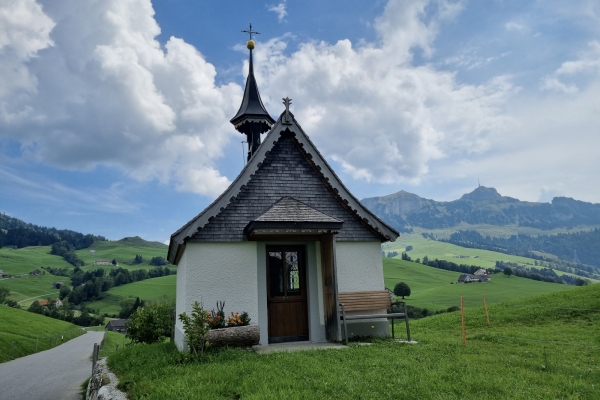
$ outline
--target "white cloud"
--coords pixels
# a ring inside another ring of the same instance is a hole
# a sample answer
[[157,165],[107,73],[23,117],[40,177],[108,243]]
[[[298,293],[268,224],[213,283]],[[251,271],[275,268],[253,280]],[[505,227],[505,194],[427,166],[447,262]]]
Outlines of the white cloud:
[[600,42],[593,41],[588,44],[588,50],[580,53],[577,60],[563,62],[559,68],[551,74],[544,77],[542,80],[541,89],[566,93],[577,93],[579,90],[575,82],[565,83],[564,81],[569,79],[573,80],[578,78],[587,73],[592,75],[592,79],[596,79],[600,78]]
[[382,183],[417,182],[428,172],[428,165],[431,160],[473,153],[480,153],[489,149],[491,138],[511,124],[510,119],[504,116],[502,108],[505,101],[515,91],[507,78],[498,78],[479,86],[459,84],[452,73],[440,71],[429,65],[416,67],[411,63],[413,48],[418,47],[430,54],[434,51],[431,46],[442,20],[454,16],[461,4],[437,2],[438,13],[424,22],[427,1],[415,2],[389,1],[384,13],[377,21],[376,28],[380,36],[378,42],[355,48],[349,40],[341,40],[334,44],[324,43],[305,43],[289,56],[284,55],[286,42],[276,39],[259,46],[256,53],[257,72],[268,107],[277,115],[282,108],[279,98],[289,96],[295,99],[293,109],[298,120],[317,143],[321,152],[340,165],[344,171],[356,179]]
[[282,22],[285,17],[287,16],[286,5],[286,1],[284,0],[284,1],[275,6],[268,7],[268,11],[276,13],[279,22]]
[[506,23],[505,24],[504,26],[507,31],[523,31],[525,28],[523,24],[514,21],[510,21]]
[[16,0],[0,7],[0,22],[9,21],[13,25],[0,23],[0,69],[8,69],[12,74],[0,74],[0,137],[21,141],[24,156],[59,167],[73,169],[89,169],[101,164],[118,166],[131,176],[142,180],[157,179],[165,183],[174,182],[177,188],[213,196],[219,194],[228,184],[228,179],[220,175],[214,164],[233,131],[227,117],[234,114],[243,90],[236,84],[217,86],[215,82],[216,71],[194,47],[177,38],[170,37],[163,50],[155,38],[160,32],[150,0],[109,0],[100,2],[60,1],[41,1],[42,7],[32,0]]

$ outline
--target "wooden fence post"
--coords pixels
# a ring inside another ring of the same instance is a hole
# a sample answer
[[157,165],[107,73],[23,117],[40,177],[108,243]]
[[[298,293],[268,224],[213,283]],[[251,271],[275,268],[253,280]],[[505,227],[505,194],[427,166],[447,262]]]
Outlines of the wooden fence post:
[[464,304],[464,298],[465,297],[461,296],[461,305],[462,323],[462,328],[463,344],[466,345],[466,332],[465,323]]
[[92,374],[93,374],[97,360],[98,360],[98,353],[99,345],[96,343],[94,343],[93,352],[92,372]]
[[490,321],[489,314],[486,302],[485,295],[482,295],[484,304],[485,311],[486,313],[487,322],[488,326],[490,325]]

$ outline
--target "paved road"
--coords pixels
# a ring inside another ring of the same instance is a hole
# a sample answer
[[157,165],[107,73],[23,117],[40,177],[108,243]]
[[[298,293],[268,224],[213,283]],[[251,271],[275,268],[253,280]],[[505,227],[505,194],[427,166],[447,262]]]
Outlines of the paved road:
[[92,353],[94,343],[100,343],[105,332],[87,332],[87,333],[57,347],[8,362],[0,364],[0,399],[5,400],[79,400],[80,385],[91,375],[92,366],[90,357]]

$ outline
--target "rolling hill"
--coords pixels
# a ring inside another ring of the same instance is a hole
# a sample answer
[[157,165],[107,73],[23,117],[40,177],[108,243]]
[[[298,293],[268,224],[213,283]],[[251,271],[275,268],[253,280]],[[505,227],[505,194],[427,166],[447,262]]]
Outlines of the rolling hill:
[[[4,273],[13,276],[9,278],[0,278],[0,287],[7,287],[11,292],[10,298],[19,302],[23,307],[27,307],[37,299],[44,299],[57,296],[59,291],[51,287],[54,282],[61,281],[70,286],[70,278],[62,276],[54,276],[43,270],[42,267],[51,267],[64,268],[71,271],[75,268],[61,257],[50,254],[50,246],[33,246],[17,249],[11,249],[7,247],[0,248],[0,268]],[[167,246],[158,242],[148,242],[136,236],[115,241],[101,241],[95,242],[88,248],[76,251],[79,257],[85,261],[86,265],[81,268],[85,271],[101,268],[106,270],[117,267],[109,266],[93,266],[94,260],[111,260],[116,259],[119,263],[119,267],[132,270],[155,268],[149,264],[152,257],[166,257]],[[132,264],[137,253],[143,256],[143,262],[138,264]],[[36,276],[28,275],[34,269],[41,269],[42,275]],[[95,250],[95,254],[91,255],[89,250]],[[172,270],[175,266],[168,265]]]
[[[36,339],[37,341],[37,351],[42,351],[51,348],[50,343],[52,338],[52,347],[56,346],[63,337],[65,341],[85,333],[80,327],[69,323],[29,312],[8,307],[0,306],[0,346],[0,362],[4,362],[36,352]],[[14,351],[12,347],[14,341]]]

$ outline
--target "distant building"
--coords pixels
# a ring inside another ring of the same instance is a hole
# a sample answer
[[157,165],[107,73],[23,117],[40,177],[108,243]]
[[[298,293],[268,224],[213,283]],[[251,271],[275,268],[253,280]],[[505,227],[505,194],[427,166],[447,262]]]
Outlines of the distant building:
[[488,275],[488,274],[487,270],[483,269],[480,269],[478,270],[473,274],[478,275]]
[[48,300],[38,300],[38,302],[40,306],[44,306],[47,307],[49,303]]
[[59,307],[60,309],[63,305],[63,303],[58,297],[50,302],[50,305],[53,306],[58,309]]
[[489,282],[492,280],[491,279],[488,274],[484,275],[477,275],[461,274],[458,279],[458,283],[463,283],[482,282]]
[[[95,260],[94,262],[94,266],[111,265],[113,265],[111,261],[107,260]],[[115,266],[118,266],[118,262],[116,262]]]
[[126,333],[126,329],[125,326],[126,320],[124,319],[116,319],[109,321],[104,330],[111,331],[122,333]]
[[94,250],[90,250],[90,255],[95,255],[95,253],[96,251]]
[[31,270],[30,275],[40,275],[42,274],[40,270],[38,269],[36,269],[32,271]]

